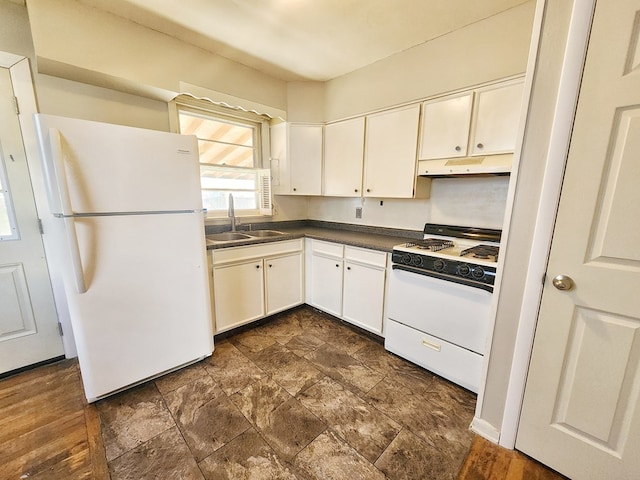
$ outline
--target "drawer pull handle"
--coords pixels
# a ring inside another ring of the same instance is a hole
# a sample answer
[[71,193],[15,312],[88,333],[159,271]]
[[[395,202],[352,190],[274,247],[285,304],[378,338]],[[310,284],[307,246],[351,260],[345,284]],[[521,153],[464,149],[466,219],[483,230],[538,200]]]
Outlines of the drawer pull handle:
[[441,351],[441,345],[429,341],[425,339],[422,340],[422,345],[426,347],[430,348],[436,351]]

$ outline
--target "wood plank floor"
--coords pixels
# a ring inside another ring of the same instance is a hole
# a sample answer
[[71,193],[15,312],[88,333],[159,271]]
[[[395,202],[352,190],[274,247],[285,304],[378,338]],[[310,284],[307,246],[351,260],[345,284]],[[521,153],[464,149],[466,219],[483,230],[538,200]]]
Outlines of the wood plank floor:
[[61,480],[103,480],[109,478],[99,427],[99,420],[95,407],[84,400],[78,365],[75,361],[66,360],[52,365],[37,368],[0,381],[0,479]]
[[[0,479],[61,480],[109,480],[109,474],[100,432],[100,421],[95,407],[84,400],[78,365],[74,360],[66,360],[55,364],[38,368],[0,381]],[[561,480],[565,478],[518,452],[503,449],[480,437],[476,437],[459,475],[459,480]]]

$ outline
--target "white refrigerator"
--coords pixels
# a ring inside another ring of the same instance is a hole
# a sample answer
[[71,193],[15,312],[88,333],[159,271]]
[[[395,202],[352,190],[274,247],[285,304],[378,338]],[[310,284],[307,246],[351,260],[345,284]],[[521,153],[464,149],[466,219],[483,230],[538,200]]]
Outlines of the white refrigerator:
[[60,280],[62,287],[56,291],[56,304],[60,314],[68,315],[73,331],[86,397],[91,402],[152,378],[210,356],[213,351],[211,300],[200,185],[197,142],[196,137],[41,114],[36,114],[35,121],[41,150],[50,217],[45,224],[44,238],[52,277]]

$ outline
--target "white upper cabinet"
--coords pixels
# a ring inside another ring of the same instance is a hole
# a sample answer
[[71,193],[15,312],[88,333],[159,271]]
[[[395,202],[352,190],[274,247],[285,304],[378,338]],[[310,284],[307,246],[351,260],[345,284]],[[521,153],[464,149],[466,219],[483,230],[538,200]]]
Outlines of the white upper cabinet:
[[324,196],[358,197],[362,196],[362,186],[364,150],[365,117],[360,117],[325,125],[324,140]]
[[466,155],[473,102],[473,92],[468,92],[463,94],[423,103],[422,120],[422,133],[420,141],[420,159],[427,159],[461,157]]
[[422,104],[422,116],[419,155],[420,160],[496,154],[513,152],[520,117],[523,89],[523,81],[519,79],[434,100],[427,101]]
[[274,193],[279,194],[304,195],[321,195],[322,169],[323,125],[282,123],[271,127],[271,165],[273,181],[272,186]]
[[523,80],[508,84],[498,85],[477,91],[474,102],[474,114],[471,129],[470,155],[480,155],[513,152],[515,147],[515,141],[519,123],[522,106],[523,86]]
[[363,196],[381,198],[410,198],[428,196],[430,183],[421,182],[426,179],[418,178],[420,185],[416,185],[417,147],[420,106],[416,104],[367,116],[367,122],[365,139],[364,188]]

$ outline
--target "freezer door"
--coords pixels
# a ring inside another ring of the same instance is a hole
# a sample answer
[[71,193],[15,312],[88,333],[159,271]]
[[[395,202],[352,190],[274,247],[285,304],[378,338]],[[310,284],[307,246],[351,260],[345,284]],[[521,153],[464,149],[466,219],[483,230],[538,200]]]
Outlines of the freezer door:
[[198,213],[185,214],[156,214],[152,215],[83,217],[75,220],[86,287],[86,293],[77,294],[71,271],[65,271],[63,277],[86,395],[91,401],[128,386],[211,354],[213,347],[210,288],[202,218]]
[[[43,161],[51,213],[77,214],[90,213],[136,212],[188,210],[202,210],[197,139],[192,136],[41,114],[35,114],[35,120]],[[71,212],[63,212],[66,183]]]

